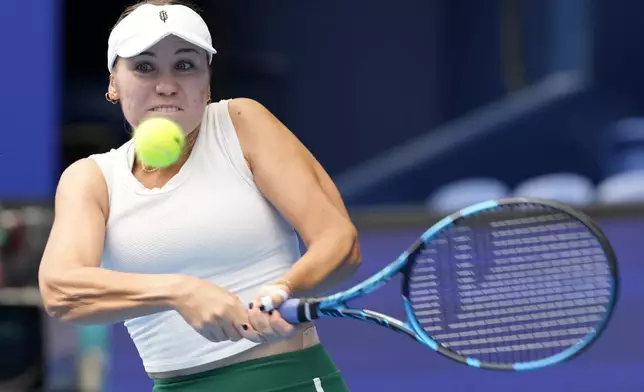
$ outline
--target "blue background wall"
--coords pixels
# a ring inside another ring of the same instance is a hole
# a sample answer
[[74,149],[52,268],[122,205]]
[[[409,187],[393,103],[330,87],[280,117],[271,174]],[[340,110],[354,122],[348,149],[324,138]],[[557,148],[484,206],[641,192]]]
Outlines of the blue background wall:
[[61,4],[56,1],[38,0],[5,0],[2,4],[2,22],[0,26],[0,34],[3,38],[3,60],[0,64],[0,72],[3,76],[1,105],[2,118],[0,150],[0,199],[41,199],[51,197],[56,182],[54,176],[58,167],[60,119],[59,107],[61,82],[59,72],[62,66],[59,62],[60,52],[59,16]]

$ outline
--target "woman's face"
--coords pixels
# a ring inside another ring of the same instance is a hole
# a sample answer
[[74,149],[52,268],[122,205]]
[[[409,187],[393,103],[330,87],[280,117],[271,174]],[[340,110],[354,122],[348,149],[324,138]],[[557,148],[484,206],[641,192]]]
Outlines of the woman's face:
[[175,36],[168,36],[145,52],[135,57],[118,59],[110,83],[109,90],[111,98],[120,100],[125,118],[135,128],[143,120],[149,117],[165,117],[176,121],[187,135],[199,127],[205,108],[209,94],[210,77],[207,52]]

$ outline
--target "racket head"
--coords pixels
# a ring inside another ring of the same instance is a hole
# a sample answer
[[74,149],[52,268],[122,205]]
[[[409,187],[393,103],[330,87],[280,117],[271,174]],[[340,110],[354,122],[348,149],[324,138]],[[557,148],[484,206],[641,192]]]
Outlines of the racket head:
[[607,327],[618,298],[619,277],[616,254],[605,235],[595,222],[583,213],[555,201],[521,198],[510,198],[476,204],[444,218],[433,226],[404,254],[408,259],[403,268],[402,294],[409,325],[417,336],[417,340],[448,358],[473,367],[496,370],[519,371],[539,369],[574,358],[596,341]]

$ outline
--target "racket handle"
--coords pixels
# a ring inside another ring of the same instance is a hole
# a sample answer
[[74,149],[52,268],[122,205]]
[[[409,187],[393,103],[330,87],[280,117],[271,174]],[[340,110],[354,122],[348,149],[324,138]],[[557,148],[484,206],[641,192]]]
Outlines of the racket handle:
[[298,324],[303,321],[307,320],[300,320],[300,315],[304,315],[304,308],[307,304],[299,299],[292,298],[294,299],[289,299],[282,303],[278,308],[278,310],[283,319],[291,324]]

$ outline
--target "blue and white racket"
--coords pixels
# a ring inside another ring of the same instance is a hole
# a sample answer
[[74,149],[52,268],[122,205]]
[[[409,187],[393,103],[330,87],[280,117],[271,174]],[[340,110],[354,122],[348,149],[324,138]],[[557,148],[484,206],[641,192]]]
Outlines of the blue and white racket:
[[[618,288],[617,260],[612,247],[596,223],[580,212],[555,202],[522,198],[513,198],[476,204],[444,218],[427,230],[415,244],[380,272],[348,290],[323,298],[289,299],[278,308],[284,319],[294,324],[324,317],[349,318],[371,322],[406,335],[452,360],[478,368],[515,371],[538,369],[573,358],[594,342],[606,327],[617,300]],[[347,302],[372,292],[398,274],[402,274],[402,297],[407,319],[403,322],[375,311],[348,307]]]

